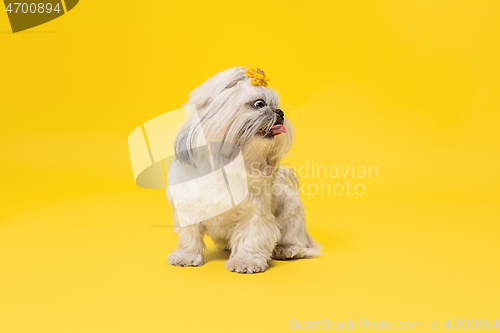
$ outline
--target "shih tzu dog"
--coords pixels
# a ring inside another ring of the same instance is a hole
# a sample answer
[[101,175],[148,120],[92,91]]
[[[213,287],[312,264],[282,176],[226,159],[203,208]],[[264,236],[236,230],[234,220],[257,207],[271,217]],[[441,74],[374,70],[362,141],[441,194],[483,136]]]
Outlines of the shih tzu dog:
[[[294,138],[294,129],[280,108],[277,94],[266,86],[268,79],[261,69],[247,69],[239,67],[226,70],[209,79],[191,93],[187,105],[194,105],[197,111],[188,118],[178,133],[175,142],[175,158],[168,175],[168,185],[206,174],[206,166],[199,158],[196,147],[211,142],[232,144],[237,147],[243,158],[245,176],[248,183],[248,195],[230,210],[202,221],[184,226],[179,225],[177,207],[183,204],[183,196],[174,197],[167,189],[167,196],[174,209],[175,231],[178,235],[178,248],[168,256],[169,264],[177,266],[199,266],[204,264],[203,250],[205,246],[203,239],[206,233],[222,248],[230,252],[230,257],[226,262],[226,269],[240,273],[254,273],[266,271],[270,259],[311,258],[320,254],[320,248],[313,240],[306,229],[304,209],[297,189],[298,181],[294,172],[288,168],[280,166],[280,162],[290,149]],[[200,207],[220,205],[216,193],[202,196]],[[188,211],[194,215],[201,213],[201,208],[191,205]],[[223,160],[233,153],[222,150],[218,156]],[[211,184],[205,184],[209,190]]]

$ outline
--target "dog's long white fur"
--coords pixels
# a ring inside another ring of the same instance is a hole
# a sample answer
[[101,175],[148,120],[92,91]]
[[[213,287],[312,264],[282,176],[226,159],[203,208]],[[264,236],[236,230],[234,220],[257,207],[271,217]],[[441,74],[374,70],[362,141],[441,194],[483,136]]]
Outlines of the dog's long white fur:
[[[237,144],[241,149],[247,173],[248,186],[250,194],[243,202],[227,212],[205,221],[180,228],[174,208],[175,231],[178,235],[178,248],[168,256],[168,263],[178,266],[198,266],[204,264],[203,250],[205,246],[203,239],[206,233],[222,248],[231,251],[230,259],[226,261],[226,268],[231,271],[242,273],[253,273],[266,271],[270,259],[310,258],[320,254],[320,247],[312,239],[306,229],[304,208],[297,190],[298,181],[295,174],[290,169],[280,166],[280,162],[290,149],[294,138],[294,128],[286,117],[284,122],[287,132],[268,139],[258,132],[267,129],[275,123],[277,115],[274,111],[279,105],[278,95],[272,90],[261,86],[251,86],[245,68],[238,67],[226,70],[209,79],[192,92],[187,105],[196,105],[197,114],[189,118],[178,133],[175,145],[176,157],[169,171],[168,183],[177,183],[207,173],[193,149],[203,142],[229,142]],[[203,194],[199,207],[190,207],[190,214],[200,214],[197,210],[216,205],[222,200],[221,195],[208,182],[196,190]],[[257,110],[251,104],[258,99],[264,100],[268,106]],[[183,197],[176,197],[175,205],[183,205]],[[167,189],[167,196],[173,206],[173,200]]]

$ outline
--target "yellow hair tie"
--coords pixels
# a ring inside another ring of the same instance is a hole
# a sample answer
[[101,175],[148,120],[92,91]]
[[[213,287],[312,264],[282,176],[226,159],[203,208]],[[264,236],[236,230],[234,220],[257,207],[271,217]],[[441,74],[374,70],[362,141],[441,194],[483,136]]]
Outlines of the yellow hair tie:
[[250,69],[246,71],[246,76],[247,76],[253,79],[249,82],[253,85],[256,86],[262,86],[267,87],[267,84],[269,80],[261,69],[257,68],[250,68]]

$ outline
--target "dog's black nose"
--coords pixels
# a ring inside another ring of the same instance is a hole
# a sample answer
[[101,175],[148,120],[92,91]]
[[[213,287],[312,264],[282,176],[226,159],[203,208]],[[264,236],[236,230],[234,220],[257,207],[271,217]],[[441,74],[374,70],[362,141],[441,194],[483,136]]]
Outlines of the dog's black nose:
[[274,111],[277,115],[277,119],[276,124],[278,124],[282,125],[284,122],[284,114],[282,110],[280,109],[275,109]]

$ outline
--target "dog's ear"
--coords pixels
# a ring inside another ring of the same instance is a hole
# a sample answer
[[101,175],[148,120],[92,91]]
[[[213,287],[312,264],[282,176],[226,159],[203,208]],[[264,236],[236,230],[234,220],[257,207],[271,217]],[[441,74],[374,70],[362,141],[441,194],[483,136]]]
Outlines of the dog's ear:
[[174,147],[175,152],[175,156],[180,162],[185,163],[186,163],[195,167],[197,166],[195,164],[189,153],[188,147],[189,133],[189,132],[185,130],[181,130],[178,134],[175,140]]
[[210,104],[213,97],[218,95],[225,90],[235,86],[239,82],[248,78],[246,75],[246,68],[240,67],[236,67],[224,71],[217,74],[206,81],[190,93],[188,104],[195,105],[198,110],[200,110]]
[[201,126],[199,122],[200,121],[196,121],[197,117],[190,117],[183,125],[179,131],[176,137],[174,145],[174,149],[176,158],[182,163],[186,163],[196,168],[196,164],[192,155],[194,147],[196,147],[196,143],[197,137],[201,132]]
[[202,140],[203,132],[200,120],[204,122],[204,110],[207,110],[215,97],[219,95],[225,90],[235,86],[239,82],[246,79],[246,69],[242,67],[236,67],[224,71],[217,74],[206,81],[190,93],[189,99],[185,106],[194,106],[199,115],[190,117],[183,125],[177,135],[174,145],[175,154],[177,159],[183,163],[196,167],[194,156],[198,141]]

